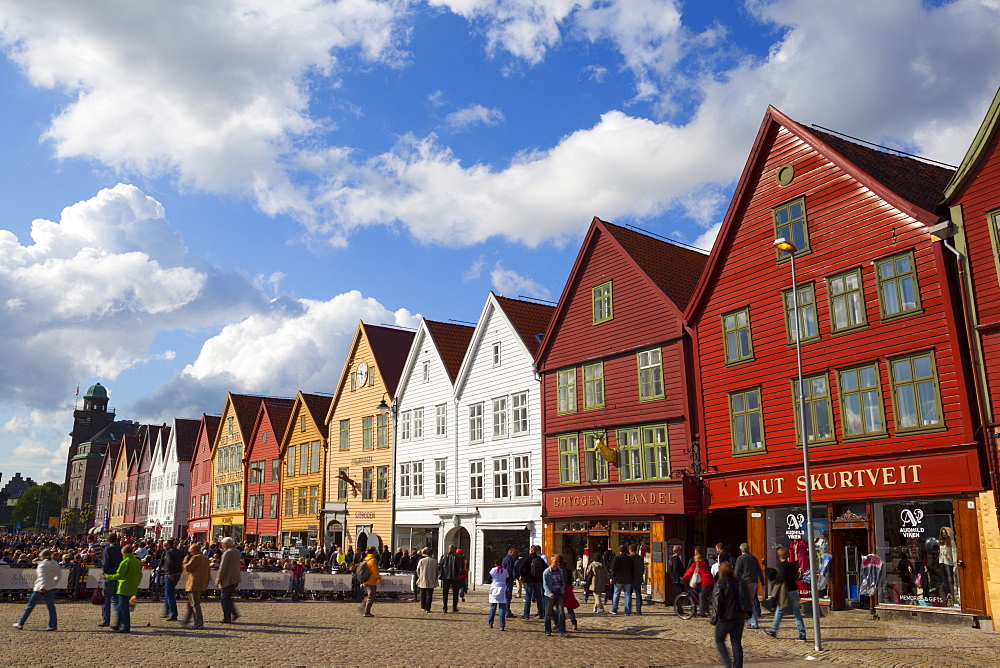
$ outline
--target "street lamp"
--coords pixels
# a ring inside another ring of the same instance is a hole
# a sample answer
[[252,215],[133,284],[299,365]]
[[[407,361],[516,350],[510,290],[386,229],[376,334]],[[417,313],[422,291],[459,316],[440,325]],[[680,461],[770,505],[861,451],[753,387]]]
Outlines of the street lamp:
[[816,558],[814,551],[813,520],[808,438],[806,431],[806,412],[804,402],[804,387],[802,365],[801,336],[801,322],[799,318],[795,256],[797,249],[792,242],[784,238],[777,238],[773,244],[776,249],[788,254],[790,261],[792,289],[792,319],[794,323],[794,340],[796,352],[798,401],[800,422],[799,426],[802,441],[803,468],[805,481],[806,529],[806,536],[809,561],[811,602],[815,651],[822,651],[819,615],[819,600],[817,584]]
[[380,415],[387,416],[391,414],[392,418],[392,444],[390,478],[393,487],[390,499],[390,531],[388,542],[390,549],[395,545],[396,494],[395,491],[395,483],[397,448],[397,434],[398,410],[397,401],[390,399],[391,404],[386,402],[387,392],[384,392],[382,398],[376,408]]

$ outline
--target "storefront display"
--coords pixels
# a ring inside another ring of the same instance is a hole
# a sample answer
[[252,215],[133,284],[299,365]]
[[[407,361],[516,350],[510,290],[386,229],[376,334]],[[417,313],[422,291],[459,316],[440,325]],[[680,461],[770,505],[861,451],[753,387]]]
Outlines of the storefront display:
[[875,513],[880,520],[879,533],[880,555],[887,565],[881,588],[881,600],[887,603],[936,607],[961,607],[961,598],[955,570],[958,561],[953,501],[948,499],[875,504]]

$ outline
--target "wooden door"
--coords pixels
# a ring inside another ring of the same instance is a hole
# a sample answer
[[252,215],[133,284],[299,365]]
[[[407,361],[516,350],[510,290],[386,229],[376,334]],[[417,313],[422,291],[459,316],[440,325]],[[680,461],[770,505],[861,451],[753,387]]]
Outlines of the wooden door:
[[986,616],[985,586],[976,502],[976,496],[964,496],[954,499],[955,537],[958,552],[957,575],[960,587],[960,596],[963,613]]

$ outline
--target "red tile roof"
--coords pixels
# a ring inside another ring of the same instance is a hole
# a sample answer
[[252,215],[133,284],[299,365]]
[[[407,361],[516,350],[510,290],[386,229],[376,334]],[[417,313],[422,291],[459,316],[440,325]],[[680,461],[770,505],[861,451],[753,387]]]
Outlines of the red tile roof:
[[390,397],[395,396],[396,391],[415,332],[408,330],[364,324],[365,333],[375,358],[378,369]]
[[252,395],[246,395],[230,393],[230,397],[236,416],[242,438],[249,438],[262,401],[266,401],[270,404],[292,406],[295,400],[286,398],[268,397]]
[[175,441],[178,461],[190,461],[193,452],[196,444],[201,422],[200,420],[178,418],[175,421]]
[[474,332],[474,327],[465,325],[425,320],[428,331],[438,350],[444,365],[453,384],[454,383]]
[[536,354],[555,310],[555,306],[500,296],[495,297],[525,344],[532,357]]
[[270,399],[264,399],[262,403],[262,409],[266,411],[269,419],[275,440],[279,440],[285,432],[291,417],[294,402],[291,404],[286,404],[282,402],[275,402]]
[[314,422],[324,438],[328,437],[328,425],[324,422],[333,399],[332,395],[320,395],[301,392],[302,396],[306,406]]
[[601,221],[603,225],[654,283],[668,296],[682,313],[693,295],[709,257],[708,254],[655,238],[624,227]]

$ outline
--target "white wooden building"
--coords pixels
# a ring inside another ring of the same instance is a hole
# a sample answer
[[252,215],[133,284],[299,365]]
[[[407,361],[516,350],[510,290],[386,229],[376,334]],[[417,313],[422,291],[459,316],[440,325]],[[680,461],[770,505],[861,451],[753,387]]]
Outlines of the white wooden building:
[[147,537],[164,538],[187,538],[187,510],[190,491],[190,462],[200,424],[199,420],[175,418],[170,430],[161,430],[154,451],[150,469],[150,485],[148,499],[148,519],[146,533]]

